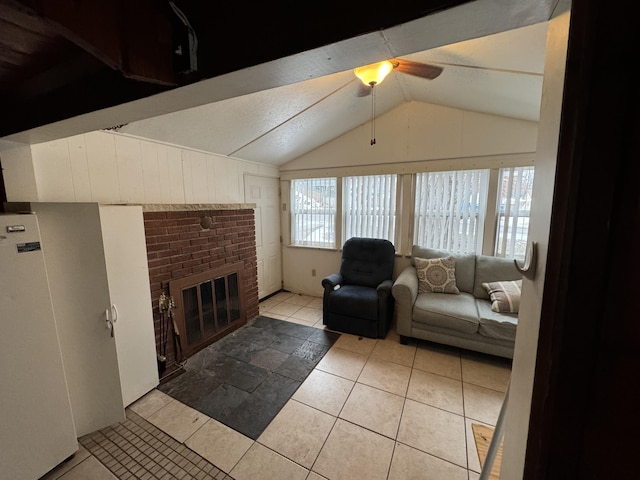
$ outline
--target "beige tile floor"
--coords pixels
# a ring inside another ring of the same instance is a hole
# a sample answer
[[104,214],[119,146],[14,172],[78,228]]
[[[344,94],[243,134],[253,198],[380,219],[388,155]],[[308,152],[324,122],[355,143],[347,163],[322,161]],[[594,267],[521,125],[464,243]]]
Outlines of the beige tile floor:
[[[475,480],[479,478],[480,467],[472,432],[472,423],[495,425],[510,377],[510,364],[505,360],[423,342],[401,345],[393,329],[384,340],[372,339],[343,334],[258,439],[254,441],[156,390],[151,392],[130,407],[133,411],[237,480],[273,479],[328,480],[354,479],[381,480],[424,479],[443,480]],[[282,292],[260,303],[260,313],[271,317],[322,328],[322,299],[313,297]],[[82,455],[83,477],[113,479],[113,475],[91,456]]]

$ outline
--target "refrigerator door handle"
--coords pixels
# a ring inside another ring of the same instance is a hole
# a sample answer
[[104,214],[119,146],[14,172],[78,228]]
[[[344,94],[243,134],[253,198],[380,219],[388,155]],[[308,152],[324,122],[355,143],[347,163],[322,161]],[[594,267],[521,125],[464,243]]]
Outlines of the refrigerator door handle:
[[112,322],[115,323],[118,319],[118,312],[117,308],[115,304],[113,304],[111,305],[112,313]]

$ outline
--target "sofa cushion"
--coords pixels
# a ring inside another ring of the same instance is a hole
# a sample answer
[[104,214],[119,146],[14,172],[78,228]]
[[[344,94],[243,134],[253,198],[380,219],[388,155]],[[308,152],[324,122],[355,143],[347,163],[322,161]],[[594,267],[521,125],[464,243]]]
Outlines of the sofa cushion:
[[437,258],[441,258],[453,256],[455,260],[456,278],[456,287],[462,292],[472,293],[474,285],[475,259],[476,255],[472,254],[453,254],[447,251],[422,247],[414,244],[412,251],[412,258],[411,263],[415,266],[414,258],[418,257],[426,259]]
[[476,299],[476,304],[479,316],[479,333],[484,336],[499,340],[515,341],[516,331],[519,317],[515,314],[503,314],[494,312],[491,308],[491,303],[486,300]]
[[460,294],[459,290],[456,285],[455,268],[455,261],[453,256],[443,258],[425,259],[418,257],[414,258],[418,280],[418,293],[432,292],[437,293]]
[[458,331],[469,334],[477,332],[479,325],[477,308],[475,304],[475,300],[471,294],[462,292],[458,295],[454,295],[439,293],[422,293],[418,294],[413,310],[413,321],[420,323]]
[[484,283],[482,285],[490,296],[491,308],[494,312],[503,313],[519,313],[521,291],[522,285],[522,280],[515,280],[513,281],[503,281]]
[[519,280],[523,277],[516,268],[513,260],[499,257],[477,255],[475,265],[475,278],[472,292],[475,298],[489,300],[490,296],[482,284],[499,281]]

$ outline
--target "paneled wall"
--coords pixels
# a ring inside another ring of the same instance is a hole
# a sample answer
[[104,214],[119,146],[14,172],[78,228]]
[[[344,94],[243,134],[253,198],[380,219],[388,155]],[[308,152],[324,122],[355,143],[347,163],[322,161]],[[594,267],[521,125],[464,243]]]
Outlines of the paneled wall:
[[278,177],[278,169],[270,166],[192,150],[104,131],[97,131],[44,143],[3,150],[3,163],[8,201],[84,202],[148,204],[244,203],[244,173]]
[[283,177],[302,174],[308,176],[334,176],[350,170],[355,175],[386,173],[401,173],[427,170],[432,162],[442,169],[472,168],[485,157],[490,157],[497,167],[501,157],[535,152],[538,128],[537,122],[514,119],[418,102],[408,102],[376,118],[376,145],[370,146],[370,123],[365,124],[281,166],[280,171]]

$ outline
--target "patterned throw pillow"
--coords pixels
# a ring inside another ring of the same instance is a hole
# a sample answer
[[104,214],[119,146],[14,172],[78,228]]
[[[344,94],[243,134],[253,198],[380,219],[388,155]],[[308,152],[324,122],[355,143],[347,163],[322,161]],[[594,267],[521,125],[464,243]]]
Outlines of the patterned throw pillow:
[[487,291],[490,297],[492,304],[492,310],[501,313],[519,313],[520,300],[522,284],[522,280],[518,280],[516,281],[502,281],[483,283],[481,284]]
[[455,272],[455,259],[451,256],[443,258],[425,259],[418,257],[414,257],[414,261],[419,282],[419,293],[431,292],[436,293],[440,293],[459,294],[460,292],[456,285]]

